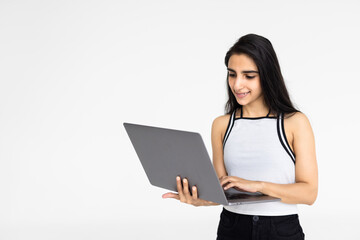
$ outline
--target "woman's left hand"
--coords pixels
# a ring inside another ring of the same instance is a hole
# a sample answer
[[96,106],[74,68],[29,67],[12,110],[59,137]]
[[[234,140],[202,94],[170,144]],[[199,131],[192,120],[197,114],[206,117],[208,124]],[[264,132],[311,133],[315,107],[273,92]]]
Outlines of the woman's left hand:
[[220,178],[221,187],[222,185],[225,191],[226,190],[232,187],[240,191],[253,192],[261,192],[262,190],[262,183],[259,181],[253,181],[247,180],[234,176],[224,176]]

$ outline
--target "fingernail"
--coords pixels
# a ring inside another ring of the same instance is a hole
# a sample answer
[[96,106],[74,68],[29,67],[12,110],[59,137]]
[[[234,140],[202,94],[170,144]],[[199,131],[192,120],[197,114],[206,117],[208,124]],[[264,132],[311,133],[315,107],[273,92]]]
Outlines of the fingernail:
[[180,180],[180,177],[178,176],[175,178],[178,180]]
[[183,182],[186,182],[186,179],[183,179]]

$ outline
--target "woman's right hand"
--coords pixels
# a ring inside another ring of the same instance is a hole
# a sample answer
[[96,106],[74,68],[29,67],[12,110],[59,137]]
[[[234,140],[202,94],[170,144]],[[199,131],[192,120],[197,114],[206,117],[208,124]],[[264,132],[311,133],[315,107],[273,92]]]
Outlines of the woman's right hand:
[[197,207],[198,206],[203,206],[220,205],[220,204],[202,199],[198,198],[197,191],[197,187],[195,186],[192,187],[192,193],[190,193],[189,189],[189,185],[187,180],[185,177],[183,180],[183,187],[181,183],[181,179],[178,175],[176,178],[178,194],[169,192],[162,195],[162,198],[173,198],[179,200],[184,203],[190,204]]

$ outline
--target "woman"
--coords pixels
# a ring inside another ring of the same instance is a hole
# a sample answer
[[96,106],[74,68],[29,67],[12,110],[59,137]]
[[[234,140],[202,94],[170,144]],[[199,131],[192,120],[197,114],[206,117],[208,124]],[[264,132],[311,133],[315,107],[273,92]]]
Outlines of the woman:
[[[313,205],[317,197],[318,185],[318,174],[315,149],[315,142],[313,132],[309,121],[305,114],[295,109],[289,97],[281,72],[277,57],[270,41],[264,37],[254,34],[249,34],[242,37],[230,48],[225,57],[225,62],[228,72],[227,78],[228,100],[225,107],[227,115],[219,116],[213,121],[211,134],[213,153],[213,164],[224,190],[232,187],[239,190],[251,192],[258,192],[282,199],[276,202],[246,204],[231,206],[223,206],[217,233],[217,239],[304,239],[304,234],[298,218],[297,204]],[[176,176],[178,194],[172,193],[165,193],[162,198],[175,198],[182,202],[196,206],[207,206],[220,204],[197,198],[197,190],[195,186],[190,190],[188,181]]]

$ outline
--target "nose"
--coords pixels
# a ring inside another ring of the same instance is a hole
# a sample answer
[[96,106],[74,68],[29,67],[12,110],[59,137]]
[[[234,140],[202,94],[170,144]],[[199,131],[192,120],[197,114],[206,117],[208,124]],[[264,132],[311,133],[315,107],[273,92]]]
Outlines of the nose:
[[245,87],[245,77],[241,76],[239,76],[234,80],[233,85],[233,89],[237,92]]

